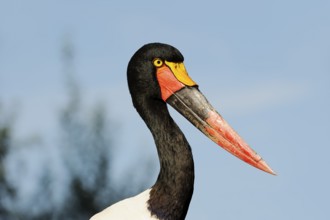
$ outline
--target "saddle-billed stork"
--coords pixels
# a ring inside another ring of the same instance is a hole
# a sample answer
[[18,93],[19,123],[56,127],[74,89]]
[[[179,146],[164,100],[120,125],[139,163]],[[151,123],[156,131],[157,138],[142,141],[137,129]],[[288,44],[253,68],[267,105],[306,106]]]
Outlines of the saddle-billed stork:
[[255,167],[271,174],[276,174],[257,153],[250,148],[240,136],[236,133],[210,104],[199,90],[197,85],[188,75],[183,63],[184,59],[182,54],[172,46],[160,43],[151,43],[143,46],[135,53],[129,62],[127,70],[128,84],[134,106],[152,133],[157,148],[160,164],[160,171],[156,183],[149,189],[133,197],[121,201],[109,207],[92,217],[91,220],[184,220],[187,213],[193,192],[194,180],[194,165],[191,149],[184,135],[168,112],[167,103],[179,112],[209,138],[226,150],[240,159]]

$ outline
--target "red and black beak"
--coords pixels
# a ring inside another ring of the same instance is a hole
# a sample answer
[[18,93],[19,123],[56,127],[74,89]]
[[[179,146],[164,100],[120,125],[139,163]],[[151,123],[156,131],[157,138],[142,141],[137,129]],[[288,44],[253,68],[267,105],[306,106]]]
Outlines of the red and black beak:
[[177,63],[165,61],[156,58],[153,63],[157,69],[157,78],[161,89],[162,99],[179,112],[208,137],[220,146],[243,161],[255,167],[271,174],[275,175],[275,173],[266,163],[230,126],[212,106],[198,89],[197,85],[188,75],[183,63]]

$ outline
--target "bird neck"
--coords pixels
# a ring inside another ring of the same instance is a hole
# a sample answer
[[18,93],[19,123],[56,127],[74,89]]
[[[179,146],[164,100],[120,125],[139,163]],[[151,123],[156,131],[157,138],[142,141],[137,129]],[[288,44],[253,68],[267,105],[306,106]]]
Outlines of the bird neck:
[[184,135],[177,125],[170,116],[165,102],[158,101],[160,102],[153,101],[147,108],[146,114],[141,115],[152,133],[156,144],[160,163],[160,172],[157,180],[150,193],[149,206],[149,210],[160,219],[174,220],[181,220],[185,219],[193,192],[194,178],[194,164],[191,149]]

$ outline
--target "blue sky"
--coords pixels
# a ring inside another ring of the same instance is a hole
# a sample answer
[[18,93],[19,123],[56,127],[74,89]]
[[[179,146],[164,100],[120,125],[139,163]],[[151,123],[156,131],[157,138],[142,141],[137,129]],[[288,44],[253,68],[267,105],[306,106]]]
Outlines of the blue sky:
[[[20,137],[42,134],[49,137],[48,142],[52,142],[52,133],[58,128],[54,117],[65,101],[65,95],[60,51],[64,39],[71,39],[76,50],[75,69],[88,104],[100,100],[105,102],[112,118],[120,121],[120,134],[117,141],[122,155],[118,166],[143,171],[129,163],[143,144],[145,154],[157,160],[151,136],[132,106],[126,83],[126,66],[133,53],[146,42],[161,42],[172,44],[184,54],[186,67],[191,77],[200,85],[200,89],[214,106],[234,128],[268,163],[279,175],[275,177],[261,172],[246,165],[216,146],[177,114],[172,111],[174,117],[184,132],[192,147],[196,166],[196,182],[194,195],[187,218],[191,220],[204,219],[284,219],[327,219],[330,193],[329,155],[330,107],[329,99],[330,91],[330,1],[312,1],[213,1],[207,0],[197,3],[189,1],[135,1],[37,1],[4,1],[0,1],[0,101],[7,106],[14,106],[18,116],[15,127],[16,135]],[[125,175],[118,171],[118,176]]]

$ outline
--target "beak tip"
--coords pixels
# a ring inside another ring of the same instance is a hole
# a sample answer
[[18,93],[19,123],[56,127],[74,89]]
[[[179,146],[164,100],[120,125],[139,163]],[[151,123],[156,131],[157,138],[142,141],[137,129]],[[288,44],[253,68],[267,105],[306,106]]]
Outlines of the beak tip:
[[258,163],[258,168],[266,172],[275,176],[277,175],[276,172],[273,171],[270,167],[264,160],[260,160]]

